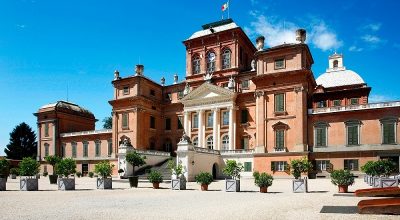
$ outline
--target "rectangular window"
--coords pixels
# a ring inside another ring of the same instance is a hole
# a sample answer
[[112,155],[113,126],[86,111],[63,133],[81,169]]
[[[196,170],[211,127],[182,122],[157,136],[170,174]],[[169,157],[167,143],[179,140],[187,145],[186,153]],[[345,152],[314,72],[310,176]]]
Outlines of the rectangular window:
[[207,122],[206,126],[209,127],[213,127],[213,113],[211,112],[209,112],[205,115],[207,115]]
[[327,171],[328,167],[329,169],[330,164],[330,160],[317,160],[316,163],[318,172],[319,171]]
[[165,123],[165,130],[171,130],[171,119],[170,118],[166,118]]
[[244,172],[252,172],[252,162],[244,162]]
[[285,106],[284,101],[285,103],[285,97],[283,93],[281,94],[275,94],[275,112],[284,112],[285,110]]
[[284,151],[285,149],[285,140],[284,142],[285,136],[285,131],[283,130],[276,130],[275,133],[275,150],[278,151]]
[[150,91],[150,95],[153,96],[155,96],[155,90],[151,89]]
[[76,158],[77,156],[77,144],[75,143],[73,143],[71,144],[72,148],[72,158]]
[[49,154],[49,145],[47,143],[44,145],[45,149],[45,156],[48,156]]
[[88,142],[83,142],[83,157],[88,157]]
[[181,91],[178,91],[178,99],[182,99],[184,97],[184,93],[182,89]]
[[395,129],[396,123],[384,123],[383,125],[382,123],[383,135],[383,144],[394,144],[396,143],[395,134]]
[[241,88],[244,89],[249,89],[249,80],[243,80],[241,83]]
[[101,142],[100,141],[96,141],[95,144],[95,155],[96,157],[100,157],[101,153]]
[[111,157],[112,153],[113,153],[112,140],[109,140],[108,143],[108,157]]
[[323,108],[327,107],[327,102],[325,101],[320,101],[318,102],[317,103],[317,108]]
[[344,162],[344,169],[347,170],[353,171],[357,171],[359,170],[358,163],[358,159],[345,159]]
[[155,117],[151,116],[150,117],[150,128],[155,129],[156,125],[155,127]]
[[229,124],[229,111],[222,111],[222,125],[224,126],[228,126]]
[[350,100],[350,104],[353,105],[358,105],[359,103],[359,99],[357,98],[353,98]]
[[124,129],[128,129],[128,122],[129,116],[128,118],[128,113],[122,113],[122,128]]
[[241,109],[241,123],[244,124],[248,122],[248,111],[247,109],[243,109],[242,111]]
[[282,57],[281,59],[276,59],[274,62],[275,69],[284,69],[285,67],[285,61]]
[[347,145],[358,145],[359,143],[359,126],[357,125],[350,125],[352,126],[347,126]]
[[326,147],[327,145],[327,137],[326,133],[327,129],[326,127],[319,127],[315,128],[315,146],[318,147]]
[[183,129],[183,122],[182,124],[183,120],[183,117],[182,116],[178,116],[177,124],[177,126],[178,124],[177,129]]
[[341,106],[341,100],[334,100],[333,102],[333,106],[336,107]]
[[198,122],[199,122],[198,118],[198,114],[196,112],[194,115],[193,113],[192,120],[192,128],[198,128]]
[[278,171],[282,172],[287,170],[288,165],[286,161],[272,161],[271,164],[271,170],[274,171]]
[[123,93],[124,95],[128,95],[129,93],[129,88],[130,87],[127,86],[123,87]]
[[45,137],[48,137],[49,135],[49,124],[47,123],[45,123],[45,130],[44,128],[45,132]]
[[248,150],[249,148],[249,138],[247,137],[243,137],[241,141],[241,143],[242,141],[241,146],[243,150]]

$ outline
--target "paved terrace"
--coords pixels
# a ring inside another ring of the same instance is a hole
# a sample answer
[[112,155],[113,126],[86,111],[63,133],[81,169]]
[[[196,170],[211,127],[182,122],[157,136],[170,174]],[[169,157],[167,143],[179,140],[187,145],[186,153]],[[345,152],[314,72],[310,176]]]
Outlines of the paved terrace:
[[[242,179],[242,193],[227,193],[223,191],[224,181],[213,182],[209,187],[210,191],[204,192],[199,190],[200,186],[195,183],[188,183],[188,190],[182,191],[172,191],[169,187],[169,183],[164,183],[160,185],[163,189],[155,190],[151,188],[151,184],[147,182],[139,182],[139,188],[129,188],[129,183],[125,180],[116,179],[113,183],[114,190],[95,190],[96,178],[76,178],[76,191],[65,192],[56,190],[57,185],[50,185],[48,179],[41,177],[39,184],[39,192],[22,192],[18,190],[19,180],[11,180],[7,183],[8,191],[0,192],[1,219],[142,219],[245,219],[371,219],[400,219],[395,216],[385,216],[363,215],[356,214],[356,204],[362,199],[353,196],[353,194],[337,194],[337,188],[331,184],[329,179],[323,179],[309,180],[309,193],[291,193],[291,180],[277,179],[269,189],[269,193],[261,195],[251,179]],[[357,179],[355,184],[348,189],[353,192],[357,189],[369,187],[361,179]]]

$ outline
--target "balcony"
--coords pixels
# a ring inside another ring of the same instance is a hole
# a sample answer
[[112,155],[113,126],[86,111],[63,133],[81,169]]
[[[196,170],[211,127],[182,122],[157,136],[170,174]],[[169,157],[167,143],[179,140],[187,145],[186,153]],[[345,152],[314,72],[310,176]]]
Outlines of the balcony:
[[77,132],[66,133],[62,133],[61,132],[60,137],[67,137],[82,136],[86,135],[103,134],[112,133],[112,130],[110,129],[105,129],[101,130],[93,130]]
[[220,152],[217,150],[210,149],[206,148],[198,147],[194,147],[194,149],[196,152],[205,153],[220,155]]
[[230,155],[245,154],[253,154],[255,152],[254,149],[239,149],[237,150],[221,150],[220,153],[222,155]]
[[397,102],[391,102],[375,103],[359,105],[342,106],[336,107],[319,108],[315,109],[310,109],[308,110],[308,114],[312,115],[316,114],[333,113],[337,112],[354,111],[364,110],[373,109],[389,108],[396,107],[400,107],[400,101],[395,101]]

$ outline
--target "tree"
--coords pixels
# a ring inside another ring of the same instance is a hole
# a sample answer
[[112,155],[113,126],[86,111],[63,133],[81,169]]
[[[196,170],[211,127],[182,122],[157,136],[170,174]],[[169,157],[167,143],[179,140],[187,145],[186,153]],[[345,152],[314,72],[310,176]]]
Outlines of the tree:
[[10,134],[10,141],[5,150],[6,156],[9,159],[21,160],[26,157],[28,157],[35,158],[37,154],[37,148],[36,135],[35,133],[30,126],[23,122],[23,123],[20,124],[16,126]]
[[61,158],[55,155],[49,155],[45,157],[45,159],[53,168],[53,175],[56,175],[55,168],[56,164],[61,161]]
[[105,118],[104,118],[102,122],[103,122],[103,128],[106,129],[112,129],[112,117],[110,116]]

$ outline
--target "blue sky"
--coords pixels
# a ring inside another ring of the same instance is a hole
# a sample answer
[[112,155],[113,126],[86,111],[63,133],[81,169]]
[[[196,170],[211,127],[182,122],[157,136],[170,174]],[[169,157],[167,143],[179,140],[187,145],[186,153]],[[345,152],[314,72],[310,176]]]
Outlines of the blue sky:
[[[221,19],[221,6],[226,1],[214,0],[192,1],[139,1],[117,0],[113,1],[87,0],[83,1],[19,0],[0,0],[0,97],[1,103],[0,114],[0,155],[4,155],[3,149],[9,140],[9,132],[19,123],[26,122],[36,129],[36,119],[32,114],[42,105],[67,98],[67,86],[69,90],[69,100],[90,109],[100,121],[96,128],[101,128],[101,119],[110,115],[111,108],[107,101],[113,98],[111,82],[114,70],[118,69],[122,76],[130,76],[139,60],[145,65],[145,74],[157,81],[164,75],[170,84],[176,72],[182,80],[185,74],[185,49],[182,42],[204,24]],[[253,41],[260,34],[266,36],[267,46],[293,41],[295,28],[301,27],[307,30],[308,40],[315,62],[312,70],[317,78],[327,67],[327,57],[335,51],[345,54],[344,63],[346,67],[359,73],[372,89],[370,101],[387,101],[400,99],[398,84],[400,45],[399,31],[400,5],[397,1],[308,1],[231,0],[230,5],[230,17],[247,32]]]

